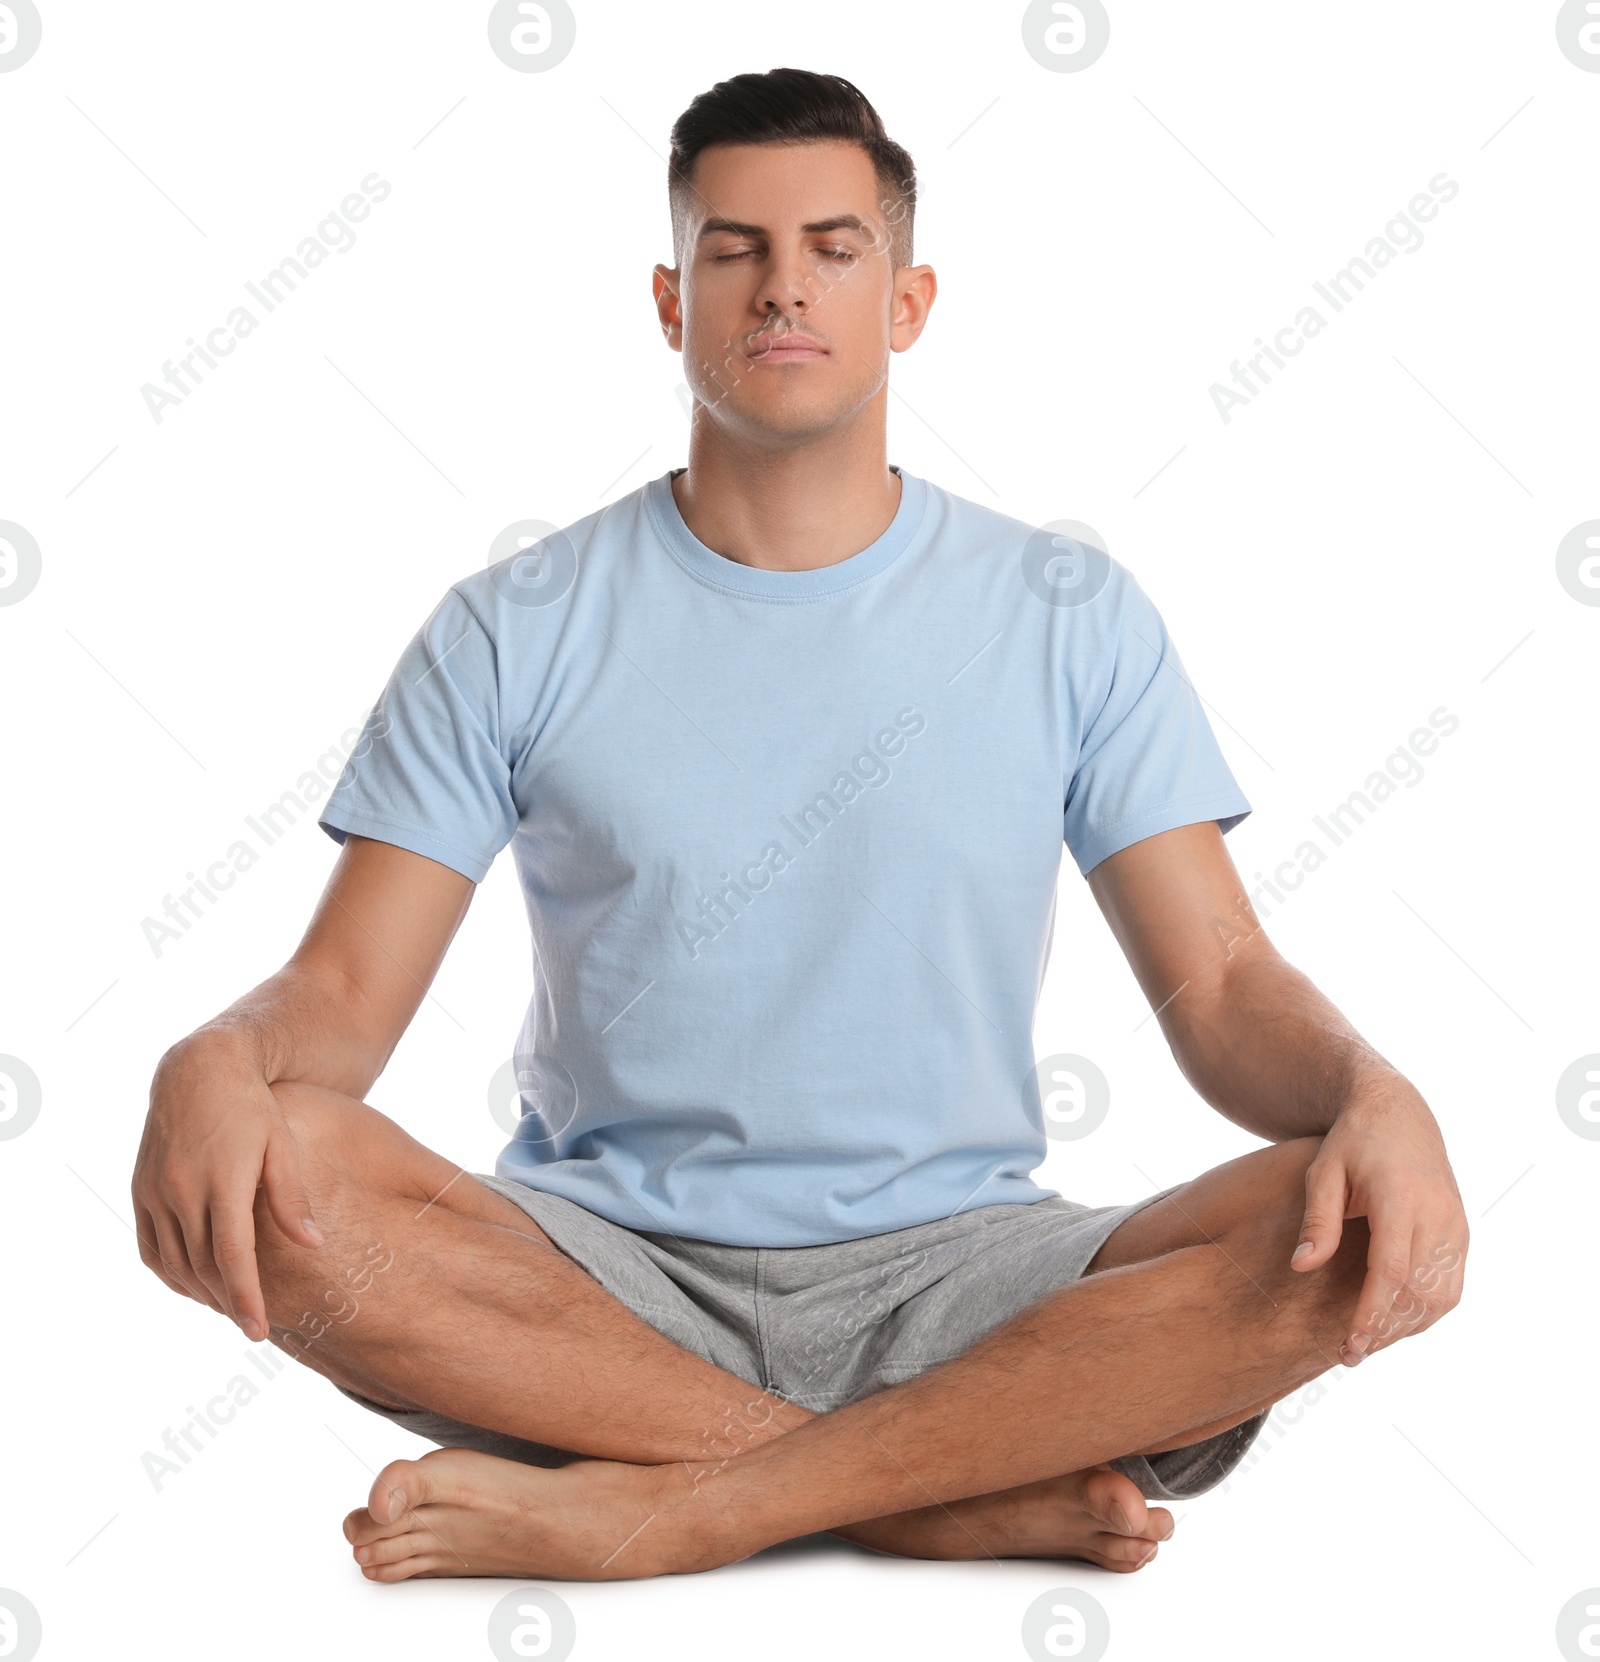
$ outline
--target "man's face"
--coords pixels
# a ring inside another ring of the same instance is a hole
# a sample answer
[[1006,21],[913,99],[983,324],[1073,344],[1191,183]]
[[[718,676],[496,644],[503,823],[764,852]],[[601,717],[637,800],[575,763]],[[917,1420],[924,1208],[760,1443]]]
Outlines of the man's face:
[[655,267],[656,297],[669,345],[683,352],[688,385],[716,422],[737,429],[742,437],[784,447],[848,422],[885,385],[890,350],[904,350],[920,334],[935,288],[931,267],[894,268],[881,193],[869,156],[856,144],[712,146],[697,161],[679,268]]

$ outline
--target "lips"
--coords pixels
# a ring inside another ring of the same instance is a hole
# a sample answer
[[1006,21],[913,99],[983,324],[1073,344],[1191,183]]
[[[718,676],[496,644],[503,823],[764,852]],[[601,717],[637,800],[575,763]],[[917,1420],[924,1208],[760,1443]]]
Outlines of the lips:
[[826,355],[827,350],[811,337],[790,331],[783,334],[757,338],[752,344],[747,354],[753,362],[769,361],[778,362],[817,358]]

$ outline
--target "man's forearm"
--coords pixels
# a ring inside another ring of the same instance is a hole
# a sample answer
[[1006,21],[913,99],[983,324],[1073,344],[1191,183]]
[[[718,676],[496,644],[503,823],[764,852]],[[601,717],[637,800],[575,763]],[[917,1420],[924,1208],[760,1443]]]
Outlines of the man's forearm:
[[361,991],[340,979],[292,961],[171,1048],[162,1060],[162,1067],[225,1058],[259,1070],[264,1082],[293,1081],[320,1085],[358,1099],[363,1098],[386,1063],[392,1047],[363,1036]]
[[1187,990],[1175,998],[1160,1018],[1180,1068],[1199,1094],[1226,1117],[1256,1135],[1275,1141],[1328,1132],[1340,1112],[1357,1097],[1393,1092],[1399,1097],[1420,1100],[1411,1084],[1361,1037],[1336,1007],[1309,980],[1268,946],[1242,954],[1205,990]]

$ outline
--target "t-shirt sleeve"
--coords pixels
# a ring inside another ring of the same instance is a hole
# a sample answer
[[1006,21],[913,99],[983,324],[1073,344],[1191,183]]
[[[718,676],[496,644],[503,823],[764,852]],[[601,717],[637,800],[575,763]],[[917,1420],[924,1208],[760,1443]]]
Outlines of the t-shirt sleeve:
[[1108,644],[1110,675],[1101,681],[1105,698],[1087,722],[1065,799],[1064,837],[1078,867],[1085,877],[1102,860],[1139,840],[1182,825],[1214,819],[1225,834],[1251,813],[1251,807],[1225,761],[1199,697],[1185,671],[1159,612],[1130,574],[1117,567],[1115,619]]
[[511,771],[500,745],[498,683],[494,643],[478,616],[454,588],[448,592],[403,652],[372,711],[318,822],[340,844],[348,832],[390,843],[440,862],[479,883],[516,829],[518,816],[511,789]]

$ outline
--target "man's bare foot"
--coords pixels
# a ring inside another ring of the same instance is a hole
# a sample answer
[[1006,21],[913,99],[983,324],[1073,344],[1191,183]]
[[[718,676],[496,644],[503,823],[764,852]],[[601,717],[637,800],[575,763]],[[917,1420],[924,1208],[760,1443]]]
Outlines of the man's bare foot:
[[[716,1535],[717,1510],[698,1501],[695,1477],[685,1464],[647,1467],[587,1459],[553,1471],[465,1450],[440,1448],[415,1461],[394,1461],[377,1476],[366,1507],[348,1514],[343,1529],[367,1578],[382,1582],[442,1576],[543,1576],[566,1579],[612,1579],[701,1570],[745,1556]],[[839,1529],[843,1537],[898,1555],[946,1559],[1012,1556],[1078,1557],[1116,1571],[1137,1569],[1173,1531],[1170,1513],[1146,1507],[1134,1484],[1106,1466],[1013,1489]]]
[[383,1468],[371,1488],[367,1507],[350,1513],[342,1526],[366,1577],[391,1583],[414,1577],[477,1576],[534,1576],[581,1580],[619,1579],[707,1569],[746,1555],[716,1537],[717,1512],[696,1501],[696,1488],[686,1464],[651,1466],[585,1459],[557,1469],[541,1468],[462,1449],[445,1448]]
[[894,1555],[938,1559],[1022,1557],[1084,1559],[1111,1571],[1132,1572],[1155,1556],[1158,1543],[1171,1538],[1175,1524],[1167,1509],[1147,1506],[1136,1485],[1109,1466],[1099,1466],[1002,1491],[859,1523],[831,1531],[841,1537]]

